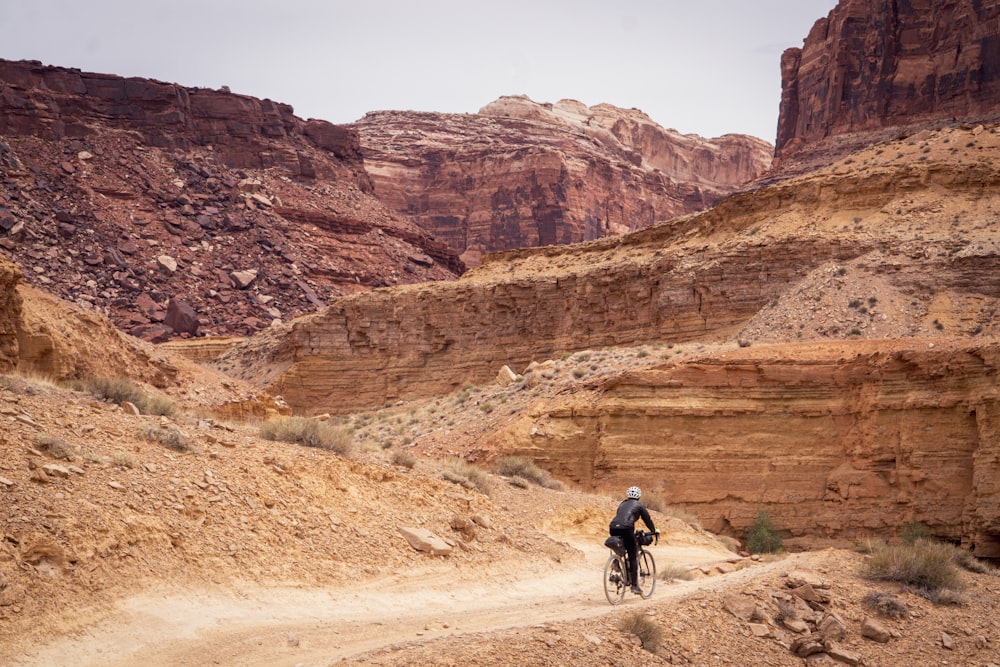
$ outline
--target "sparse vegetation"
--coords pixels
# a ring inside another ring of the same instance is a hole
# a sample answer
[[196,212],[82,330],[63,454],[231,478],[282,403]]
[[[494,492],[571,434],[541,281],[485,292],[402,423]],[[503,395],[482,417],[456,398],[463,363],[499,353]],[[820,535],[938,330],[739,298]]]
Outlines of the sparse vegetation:
[[640,641],[643,649],[655,653],[663,638],[663,632],[658,624],[642,612],[636,611],[622,617],[618,624],[618,628],[623,632],[636,636]]
[[261,426],[261,437],[269,440],[295,443],[333,451],[339,454],[346,455],[352,451],[353,443],[346,431],[317,420],[299,416],[270,419]]
[[680,580],[691,580],[693,576],[690,570],[686,567],[671,563],[660,566],[657,577],[665,581]]
[[129,468],[134,468],[136,463],[134,457],[131,453],[118,451],[113,454],[110,460],[111,464],[118,467]]
[[862,569],[862,575],[870,579],[899,582],[911,587],[917,593],[933,601],[942,601],[948,596],[941,591],[950,590],[955,591],[960,590],[962,586],[957,569],[954,563],[953,546],[925,539],[919,539],[911,544],[890,545],[872,554]]
[[492,486],[489,473],[484,470],[457,457],[452,457],[445,461],[445,468],[442,475],[445,480],[458,484],[466,488],[477,490],[488,496]]
[[745,541],[748,551],[753,554],[768,553],[776,553],[781,551],[783,543],[781,533],[766,512],[759,510],[755,521],[747,528]]
[[87,392],[101,399],[119,405],[128,402],[135,406],[142,414],[158,416],[171,416],[177,411],[173,402],[167,397],[157,394],[148,393],[129,379],[128,378],[90,378],[69,382],[68,386],[74,390]]
[[914,519],[901,530],[900,535],[900,539],[907,544],[912,545],[919,540],[928,540],[933,539],[932,532],[928,526]]
[[416,456],[409,452],[400,450],[393,452],[392,463],[396,465],[412,469],[416,463]]
[[176,451],[190,451],[192,447],[190,440],[180,429],[173,425],[166,426],[151,424],[145,424],[140,433],[141,437],[149,441],[158,442]]
[[34,435],[33,439],[34,447],[39,450],[46,452],[54,458],[69,461],[73,461],[73,447],[66,440],[44,433]]
[[862,603],[869,609],[880,616],[895,619],[903,619],[909,617],[909,610],[903,601],[893,594],[876,591],[869,591],[862,600]]
[[560,485],[552,480],[549,472],[541,468],[530,458],[522,456],[507,456],[495,461],[494,468],[496,473],[505,476],[519,478],[546,488],[555,488]]

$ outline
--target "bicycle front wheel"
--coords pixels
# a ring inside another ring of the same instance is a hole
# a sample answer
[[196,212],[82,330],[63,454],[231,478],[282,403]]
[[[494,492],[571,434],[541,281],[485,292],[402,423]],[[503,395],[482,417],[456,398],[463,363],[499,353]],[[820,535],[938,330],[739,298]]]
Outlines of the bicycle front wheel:
[[652,554],[646,551],[641,551],[638,560],[638,573],[637,571],[638,584],[642,592],[641,597],[646,600],[652,596],[656,582],[656,567]]
[[613,605],[618,605],[623,601],[626,589],[624,565],[624,560],[612,553],[609,557],[604,569],[604,589],[607,600]]

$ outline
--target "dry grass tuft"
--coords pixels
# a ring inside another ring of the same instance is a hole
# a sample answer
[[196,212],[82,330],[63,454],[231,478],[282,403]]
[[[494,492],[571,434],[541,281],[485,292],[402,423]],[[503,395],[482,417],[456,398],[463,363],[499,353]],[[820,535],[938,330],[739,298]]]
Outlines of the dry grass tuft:
[[281,417],[269,420],[261,426],[261,437],[268,440],[295,443],[311,447],[330,450],[342,455],[349,455],[353,449],[353,440],[346,430],[317,420],[298,416],[292,417]]
[[490,494],[492,484],[488,472],[457,457],[452,457],[445,461],[445,468],[441,476],[447,481],[458,484],[466,488],[478,490],[485,495]]
[[872,554],[862,569],[862,575],[870,579],[900,582],[909,586],[919,594],[933,601],[942,597],[942,591],[949,590],[956,591],[962,588],[958,571],[954,563],[954,546],[925,539],[919,539],[912,544],[890,545]]
[[639,638],[642,648],[652,653],[657,651],[663,638],[662,628],[642,612],[637,611],[622,617],[617,625],[621,631]]
[[192,447],[191,443],[187,436],[178,428],[173,426],[161,426],[146,423],[139,434],[146,440],[162,444],[173,450],[181,452],[191,451]]
[[74,457],[74,448],[66,440],[44,433],[34,435],[33,441],[35,448],[39,450],[44,451],[54,458],[68,461],[72,461]]

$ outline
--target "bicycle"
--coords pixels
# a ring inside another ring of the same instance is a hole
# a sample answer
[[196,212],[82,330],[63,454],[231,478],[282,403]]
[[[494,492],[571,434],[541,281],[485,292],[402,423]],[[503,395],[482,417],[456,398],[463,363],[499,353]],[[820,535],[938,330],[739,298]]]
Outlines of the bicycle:
[[[629,580],[629,570],[627,564],[627,554],[621,544],[620,551],[607,543],[617,538],[611,538],[605,543],[612,550],[604,569],[604,588],[606,597],[612,605],[618,605],[623,601],[626,591],[630,590],[632,584]],[[637,553],[638,566],[637,570],[638,586],[642,590],[641,597],[646,600],[652,596],[656,581],[656,567],[652,554],[643,548],[658,541],[658,534],[642,531],[636,531]]]

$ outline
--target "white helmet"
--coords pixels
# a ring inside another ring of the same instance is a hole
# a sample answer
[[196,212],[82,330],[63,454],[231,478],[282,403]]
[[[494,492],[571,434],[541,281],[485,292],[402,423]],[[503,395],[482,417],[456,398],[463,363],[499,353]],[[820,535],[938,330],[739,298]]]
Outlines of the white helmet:
[[627,493],[627,497],[632,499],[636,499],[638,500],[641,496],[641,490],[638,486],[633,486],[628,488]]

